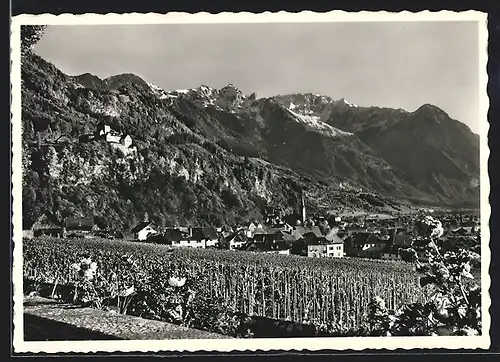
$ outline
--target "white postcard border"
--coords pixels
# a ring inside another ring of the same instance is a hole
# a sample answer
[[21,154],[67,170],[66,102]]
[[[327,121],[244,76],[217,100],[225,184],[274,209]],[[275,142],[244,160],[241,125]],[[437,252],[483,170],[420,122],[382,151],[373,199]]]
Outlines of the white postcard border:
[[[488,169],[489,156],[487,115],[489,106],[487,91],[488,74],[486,69],[487,61],[487,14],[475,11],[457,12],[447,11],[414,13],[407,11],[397,13],[381,12],[353,12],[335,11],[324,13],[305,11],[294,13],[281,11],[276,13],[267,12],[256,14],[246,12],[213,14],[202,12],[193,14],[187,13],[149,14],[86,14],[82,15],[62,14],[20,15],[12,18],[11,30],[12,144],[12,182],[13,206],[12,215],[14,246],[13,256],[14,312],[14,349],[15,353],[32,352],[58,353],[81,352],[150,352],[171,351],[182,352],[205,351],[279,351],[353,350],[358,351],[368,349],[387,350],[424,348],[467,349],[487,349],[490,345],[490,319],[489,310],[491,303],[489,292],[491,281],[489,273],[490,257],[489,242],[490,238],[489,223],[491,211],[489,203],[490,184]],[[480,115],[480,166],[482,278],[482,314],[483,336],[475,337],[387,337],[311,338],[191,340],[104,341],[58,341],[28,342],[23,340],[22,239],[22,206],[21,109],[20,25],[77,25],[132,24],[179,24],[297,22],[388,22],[393,21],[478,21],[479,27]]]

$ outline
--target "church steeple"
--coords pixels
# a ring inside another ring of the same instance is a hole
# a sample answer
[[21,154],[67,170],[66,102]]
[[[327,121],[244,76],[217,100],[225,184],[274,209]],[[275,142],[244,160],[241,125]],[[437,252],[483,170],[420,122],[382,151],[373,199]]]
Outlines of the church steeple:
[[304,225],[306,220],[306,209],[305,204],[304,191],[302,188],[301,195],[301,219],[302,225]]

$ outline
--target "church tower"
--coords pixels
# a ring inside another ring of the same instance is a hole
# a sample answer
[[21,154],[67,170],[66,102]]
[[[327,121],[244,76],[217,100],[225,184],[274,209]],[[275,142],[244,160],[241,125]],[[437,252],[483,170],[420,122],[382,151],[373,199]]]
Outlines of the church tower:
[[306,211],[304,195],[304,190],[302,190],[301,193],[301,219],[302,225],[304,225],[306,220]]

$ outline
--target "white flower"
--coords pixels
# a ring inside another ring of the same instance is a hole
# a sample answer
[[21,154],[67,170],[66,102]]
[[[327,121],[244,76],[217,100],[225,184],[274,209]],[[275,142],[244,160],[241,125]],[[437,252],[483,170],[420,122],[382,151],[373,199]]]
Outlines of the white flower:
[[376,296],[373,301],[374,301],[374,302],[379,308],[384,309],[386,308],[385,302],[381,297],[377,296]]
[[85,264],[90,265],[91,263],[92,262],[90,257],[88,258],[83,258],[81,261],[82,264]]
[[433,228],[431,232],[431,237],[435,238],[439,238],[440,237],[444,234],[444,230],[440,221],[438,221],[438,225],[437,223]]
[[473,275],[470,273],[471,267],[472,266],[468,263],[467,262],[464,266],[464,268],[461,274],[463,276],[470,279],[474,279]]
[[462,328],[462,332],[463,332],[468,336],[476,336],[478,335],[478,331],[472,328],[466,326]]
[[171,277],[168,282],[170,286],[177,287],[183,287],[186,282],[186,278]]
[[120,293],[120,296],[125,297],[132,295],[135,291],[135,290],[134,286],[131,286]]
[[97,263],[96,262],[92,262],[91,264],[90,262],[90,270],[96,271],[97,267]]
[[79,272],[81,269],[80,264],[76,263],[74,263],[69,267],[73,270],[77,272]]
[[92,280],[93,280],[95,272],[95,271],[91,269],[86,269],[88,270],[85,270],[84,274],[84,278],[89,281]]

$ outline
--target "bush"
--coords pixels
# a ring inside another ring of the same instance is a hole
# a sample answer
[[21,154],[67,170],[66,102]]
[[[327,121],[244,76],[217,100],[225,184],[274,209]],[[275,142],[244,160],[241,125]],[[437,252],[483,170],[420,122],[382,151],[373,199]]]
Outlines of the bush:
[[427,242],[426,247],[428,262],[423,264],[418,260],[416,250],[412,248],[401,251],[405,259],[414,264],[417,271],[422,274],[419,281],[421,286],[430,289],[431,293],[429,300],[425,303],[409,303],[397,309],[388,309],[383,299],[376,296],[369,305],[370,310],[367,321],[368,325],[368,334],[383,336],[427,336],[450,335],[481,335],[482,331],[481,316],[481,290],[479,286],[469,282],[474,279],[471,270],[473,262],[480,259],[480,255],[467,250],[449,251],[443,253],[437,240],[443,233],[441,222],[427,215],[423,220],[416,225]]

